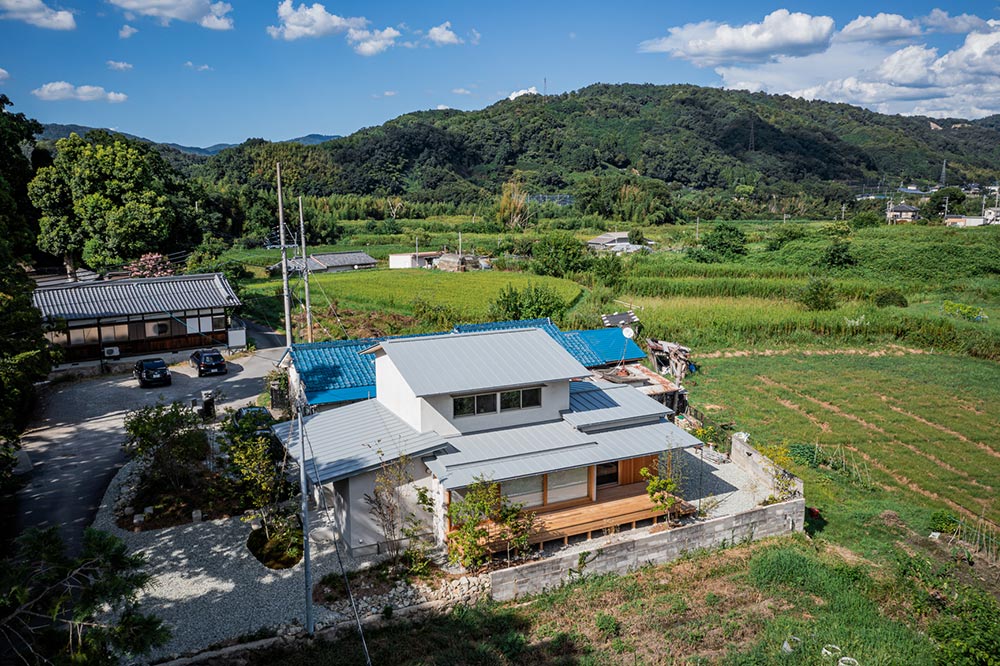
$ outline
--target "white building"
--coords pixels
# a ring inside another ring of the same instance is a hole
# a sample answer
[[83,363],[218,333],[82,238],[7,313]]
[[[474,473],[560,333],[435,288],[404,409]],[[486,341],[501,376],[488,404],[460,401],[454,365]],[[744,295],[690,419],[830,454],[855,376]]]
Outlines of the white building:
[[[408,455],[413,483],[402,491],[410,510],[418,516],[415,485],[429,490],[434,502],[434,513],[421,515],[436,543],[444,544],[448,533],[447,506],[479,477],[498,482],[503,495],[538,514],[539,528],[532,542],[561,539],[664,514],[650,503],[639,469],[657,467],[657,455],[667,450],[699,445],[700,441],[666,420],[671,410],[632,387],[589,379],[591,373],[544,331],[532,328],[384,340],[364,352],[375,356],[376,398],[316,414],[305,419],[305,435],[310,444],[306,466],[309,476],[323,485],[323,496],[334,507],[339,535],[355,555],[378,552],[383,538],[364,497],[372,492],[379,463]],[[294,456],[298,455],[293,424],[284,422],[274,428]]]

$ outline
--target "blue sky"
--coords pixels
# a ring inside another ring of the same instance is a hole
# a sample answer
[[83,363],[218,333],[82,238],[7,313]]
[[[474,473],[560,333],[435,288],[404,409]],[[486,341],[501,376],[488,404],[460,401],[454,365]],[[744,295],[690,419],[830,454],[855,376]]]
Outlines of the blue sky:
[[884,112],[973,118],[1000,112],[1000,8],[988,2],[733,2],[514,2],[311,2],[268,0],[0,0],[0,92],[13,100],[14,109],[44,122],[105,126],[157,140],[200,146],[255,137],[279,140],[310,133],[347,134],[410,111],[443,107],[476,110],[520,91],[559,93],[598,82],[683,83],[751,89],[859,104]]

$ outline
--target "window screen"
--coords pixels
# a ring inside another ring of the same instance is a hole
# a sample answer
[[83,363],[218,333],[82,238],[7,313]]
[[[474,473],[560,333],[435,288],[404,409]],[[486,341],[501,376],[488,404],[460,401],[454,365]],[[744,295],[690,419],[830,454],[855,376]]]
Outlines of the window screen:
[[548,477],[547,500],[549,504],[588,497],[588,480],[589,468],[584,467],[550,473]]

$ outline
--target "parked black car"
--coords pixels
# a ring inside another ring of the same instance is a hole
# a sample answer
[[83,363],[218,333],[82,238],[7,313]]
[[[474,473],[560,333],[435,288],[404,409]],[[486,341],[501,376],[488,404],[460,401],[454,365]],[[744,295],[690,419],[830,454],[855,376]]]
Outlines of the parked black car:
[[189,362],[192,367],[197,368],[199,377],[209,374],[227,374],[227,366],[225,360],[219,352],[213,349],[202,349],[194,352],[190,357]]
[[159,358],[151,358],[147,359],[142,359],[136,362],[133,368],[132,374],[138,381],[139,386],[143,388],[156,385],[170,385],[172,382],[171,374],[165,362]]

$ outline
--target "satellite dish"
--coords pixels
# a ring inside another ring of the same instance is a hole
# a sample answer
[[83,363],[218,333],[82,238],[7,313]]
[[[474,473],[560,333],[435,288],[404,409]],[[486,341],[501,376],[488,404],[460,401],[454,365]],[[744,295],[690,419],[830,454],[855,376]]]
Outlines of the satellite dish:
[[622,328],[622,332],[625,338],[630,339],[634,337],[635,333],[633,329],[629,326],[625,326]]

